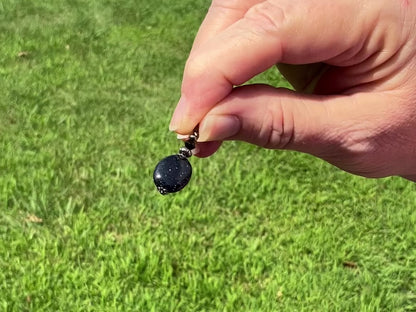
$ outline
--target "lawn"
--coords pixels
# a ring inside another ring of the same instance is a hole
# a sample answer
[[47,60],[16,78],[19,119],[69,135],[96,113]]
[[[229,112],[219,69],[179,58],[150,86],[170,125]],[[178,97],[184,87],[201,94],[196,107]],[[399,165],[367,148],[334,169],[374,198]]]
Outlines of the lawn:
[[[373,180],[352,176],[310,156],[293,152],[264,150],[244,143],[226,142],[218,153],[207,159],[191,158],[195,173],[190,183],[181,193],[162,197],[155,189],[152,179],[153,168],[160,159],[176,152],[181,145],[168,130],[169,119],[179,97],[182,70],[195,33],[209,5],[209,0],[44,0],[0,0],[0,311],[416,311],[416,189],[414,184],[399,178]],[[281,86],[287,85],[275,70],[271,69],[254,80]]]

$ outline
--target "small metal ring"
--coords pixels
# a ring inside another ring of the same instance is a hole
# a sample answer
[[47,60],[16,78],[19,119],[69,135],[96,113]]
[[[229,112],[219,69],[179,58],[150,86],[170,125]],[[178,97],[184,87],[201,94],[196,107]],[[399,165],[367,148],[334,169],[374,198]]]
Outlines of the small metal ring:
[[188,158],[192,156],[192,152],[189,148],[185,147],[181,147],[179,150],[179,151],[178,155],[183,157]]

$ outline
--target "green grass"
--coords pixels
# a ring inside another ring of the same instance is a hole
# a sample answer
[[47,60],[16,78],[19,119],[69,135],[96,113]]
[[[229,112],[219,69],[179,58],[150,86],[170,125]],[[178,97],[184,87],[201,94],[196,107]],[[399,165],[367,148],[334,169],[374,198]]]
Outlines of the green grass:
[[[0,0],[0,294],[0,311],[416,311],[416,185],[399,178],[372,180],[352,176],[309,156],[292,152],[263,150],[243,143],[227,142],[217,154],[207,159],[192,158],[194,177],[185,190],[173,196],[159,196],[152,182],[153,168],[160,159],[176,151],[181,145],[168,130],[169,120],[179,96],[182,69],[194,36],[209,4],[209,0],[84,0],[50,1]],[[269,71],[255,80],[278,85],[285,84],[276,72]]]

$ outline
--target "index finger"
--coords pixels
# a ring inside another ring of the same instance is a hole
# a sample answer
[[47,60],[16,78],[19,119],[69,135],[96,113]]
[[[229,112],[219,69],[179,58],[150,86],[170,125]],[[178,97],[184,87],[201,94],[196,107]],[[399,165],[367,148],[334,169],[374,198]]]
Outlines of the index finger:
[[265,0],[245,0],[241,1],[237,0],[213,0],[205,18],[201,25],[200,29],[199,29],[193,45],[194,48],[199,46],[240,19],[242,18],[249,8],[256,4],[263,2]]

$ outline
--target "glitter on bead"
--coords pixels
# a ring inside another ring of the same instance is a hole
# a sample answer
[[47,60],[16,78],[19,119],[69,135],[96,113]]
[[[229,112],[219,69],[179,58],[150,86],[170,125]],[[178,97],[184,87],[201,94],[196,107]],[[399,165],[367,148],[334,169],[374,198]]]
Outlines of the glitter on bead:
[[192,168],[190,163],[187,158],[191,157],[195,148],[198,135],[197,131],[193,131],[195,132],[185,140],[185,147],[180,147],[178,154],[169,156],[161,160],[156,167],[153,174],[153,180],[159,192],[163,195],[180,191],[182,189],[187,185],[191,178],[192,174]]
[[161,160],[155,168],[153,176],[154,182],[159,192],[163,195],[170,193],[178,192],[187,185],[191,178],[192,172],[192,168],[187,158],[182,157],[179,155],[171,155]]

